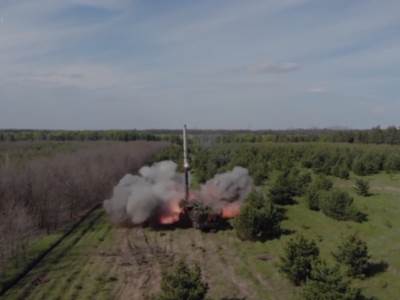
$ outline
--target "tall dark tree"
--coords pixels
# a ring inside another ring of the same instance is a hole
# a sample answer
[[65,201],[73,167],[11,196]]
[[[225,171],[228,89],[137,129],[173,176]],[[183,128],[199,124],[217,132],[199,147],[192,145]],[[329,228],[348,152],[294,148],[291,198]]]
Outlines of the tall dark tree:
[[355,277],[364,277],[366,274],[370,264],[369,261],[370,257],[368,251],[367,243],[359,238],[357,235],[353,234],[344,238],[344,239],[337,249],[333,254],[337,262],[345,265],[347,269],[348,275]]
[[235,218],[233,225],[239,238],[243,240],[263,240],[275,237],[280,234],[280,223],[282,219],[282,215],[276,208],[272,202],[261,192],[254,191],[249,195],[241,209],[239,216]]
[[351,288],[351,282],[345,279],[338,266],[332,267],[328,266],[325,262],[318,262],[314,263],[309,279],[304,287],[302,294],[304,300],[364,300],[366,299],[362,294],[360,289]]
[[290,240],[286,245],[284,249],[284,254],[281,258],[280,267],[280,271],[284,273],[290,281],[297,285],[299,285],[307,281],[311,273],[312,265],[316,260],[319,256],[319,250],[315,242],[311,240],[308,240],[302,236],[298,236]]
[[173,269],[167,271],[162,274],[161,287],[161,293],[153,299],[158,300],[175,300],[179,299],[196,300],[201,300],[205,299],[208,289],[208,284],[202,281],[200,266],[196,265],[192,268],[191,268],[181,259]]
[[293,197],[296,195],[296,187],[290,176],[290,172],[287,170],[279,173],[272,183],[269,192],[269,197],[274,203],[283,205],[292,204],[294,201]]

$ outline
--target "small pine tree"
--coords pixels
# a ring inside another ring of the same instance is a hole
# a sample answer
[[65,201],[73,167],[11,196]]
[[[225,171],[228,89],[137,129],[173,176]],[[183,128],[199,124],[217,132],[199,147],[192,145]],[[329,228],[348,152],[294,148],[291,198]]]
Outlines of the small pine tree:
[[161,291],[158,296],[154,297],[154,300],[175,300],[179,299],[196,300],[204,300],[208,289],[207,283],[203,282],[201,278],[201,270],[198,265],[195,265],[193,269],[189,268],[187,264],[181,259],[173,269],[163,273],[161,283]]
[[272,201],[277,204],[284,205],[291,204],[294,202],[293,198],[297,193],[297,187],[291,179],[290,172],[286,170],[282,172],[276,177],[271,186],[269,192],[269,196]]
[[366,216],[362,213],[357,210],[353,205],[353,199],[347,192],[336,189],[331,190],[331,191],[323,193],[320,200],[320,208],[324,214],[328,216],[337,220],[353,220],[359,222],[365,220]]
[[307,282],[302,292],[303,299],[308,300],[362,300],[367,299],[362,294],[360,289],[351,288],[350,282],[346,280],[340,272],[339,266],[330,267],[324,262],[317,261],[317,262],[313,264],[309,280]]
[[370,195],[369,188],[370,190],[370,186],[368,181],[360,178],[356,179],[354,187],[355,190],[358,195],[366,197]]
[[346,266],[349,276],[358,277],[364,277],[370,265],[369,260],[368,248],[366,242],[357,237],[358,236],[354,234],[345,238],[339,246],[336,252],[332,253],[338,263],[344,264]]
[[290,281],[292,281],[295,285],[299,285],[303,283],[308,279],[310,275],[313,262],[318,258],[319,254],[319,249],[314,241],[309,241],[300,235],[293,239],[289,240],[284,250],[284,256],[281,256],[280,271],[284,273]]
[[349,179],[350,174],[347,168],[344,164],[336,164],[338,165],[334,166],[331,173],[335,176],[340,178],[343,179]]
[[318,175],[313,181],[308,188],[305,197],[308,207],[312,210],[319,210],[320,208],[320,200],[324,191],[326,191],[331,190],[333,186],[333,182],[323,175]]
[[317,211],[320,209],[320,205],[319,203],[321,191],[317,190],[316,188],[311,186],[308,190],[305,196],[305,199],[307,203],[309,209]]
[[265,197],[263,193],[254,191],[249,195],[241,209],[240,215],[233,220],[233,225],[239,238],[243,240],[263,240],[274,237],[280,234],[280,223],[282,219],[282,215],[275,207],[269,199]]
[[333,185],[333,182],[326,176],[322,175],[318,175],[314,180],[312,184],[313,187],[318,190],[323,190],[327,191],[332,189]]

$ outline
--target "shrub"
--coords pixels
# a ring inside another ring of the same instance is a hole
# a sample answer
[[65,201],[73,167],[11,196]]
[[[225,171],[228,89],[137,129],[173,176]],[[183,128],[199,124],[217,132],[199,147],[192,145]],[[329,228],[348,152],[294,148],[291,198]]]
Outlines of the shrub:
[[304,194],[307,190],[308,187],[312,181],[312,178],[309,172],[307,172],[301,171],[295,168],[292,168],[289,174],[289,181],[291,185],[293,188],[293,192],[294,196],[300,196]]
[[311,210],[319,210],[320,208],[320,204],[321,192],[323,191],[327,191],[331,189],[333,185],[332,181],[327,178],[326,176],[320,175],[314,179],[314,180],[309,187],[307,191],[306,196],[305,198],[308,206]]
[[386,171],[390,172],[399,171],[400,169],[400,154],[396,153],[389,154],[385,161],[384,168]]
[[296,186],[290,177],[290,171],[284,171],[280,172],[273,182],[270,188],[269,193],[270,198],[274,203],[283,205],[290,204],[294,202],[293,198],[297,193]]
[[318,211],[320,208],[319,202],[320,198],[320,191],[315,188],[316,187],[313,187],[309,188],[306,194],[305,198],[309,209]]
[[312,184],[313,187],[319,190],[325,190],[327,191],[333,188],[333,182],[327,177],[323,175],[320,175],[315,178],[313,183]]
[[271,201],[265,197],[263,193],[254,191],[249,195],[241,209],[240,215],[234,219],[233,225],[239,238],[243,240],[263,240],[275,237],[280,234],[280,223],[282,219],[282,215],[275,207]]
[[306,282],[310,275],[313,262],[318,258],[319,254],[319,249],[314,241],[309,241],[302,236],[297,236],[296,238],[289,240],[284,250],[284,256],[281,258],[280,271],[284,273],[290,281],[297,285]]
[[174,300],[179,299],[198,300],[204,300],[208,289],[207,283],[203,282],[201,278],[201,270],[197,264],[192,269],[183,261],[179,261],[173,269],[163,273],[161,283],[161,291],[159,295],[153,298],[156,300]]
[[255,185],[261,185],[268,177],[268,164],[263,161],[259,162],[255,162],[251,164],[250,163],[249,170],[251,176],[252,176]]
[[359,158],[354,161],[352,168],[355,174],[360,175],[358,176],[363,176],[367,175],[366,167],[363,161]]
[[368,248],[366,242],[360,239],[354,234],[345,238],[339,246],[336,252],[332,253],[338,263],[344,264],[347,269],[348,275],[355,277],[364,277],[366,274],[370,265],[369,260]]
[[366,197],[370,195],[369,188],[370,190],[370,186],[368,181],[359,178],[357,179],[356,179],[354,188],[356,192],[358,195]]
[[349,179],[350,174],[346,166],[342,164],[340,166],[339,164],[334,167],[333,168],[331,173],[335,176],[342,179]]
[[365,219],[365,215],[357,210],[353,205],[353,199],[347,192],[338,190],[337,188],[332,190],[321,194],[320,207],[323,213],[328,216],[337,220],[353,220],[359,222],[363,221]]
[[367,299],[362,294],[360,289],[351,288],[350,282],[346,280],[340,272],[338,266],[330,267],[324,262],[316,262],[312,267],[310,277],[305,286],[302,293],[303,299],[308,300],[360,300]]

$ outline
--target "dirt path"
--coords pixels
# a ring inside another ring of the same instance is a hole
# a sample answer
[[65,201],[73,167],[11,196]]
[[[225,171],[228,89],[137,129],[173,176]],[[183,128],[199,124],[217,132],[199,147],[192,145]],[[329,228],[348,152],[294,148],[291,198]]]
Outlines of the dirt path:
[[202,269],[204,278],[209,284],[209,295],[218,299],[224,297],[236,297],[250,299],[258,299],[251,283],[246,281],[237,274],[232,260],[234,253],[228,253],[228,247],[219,244],[214,233],[207,234],[191,229],[181,230],[183,229],[160,231],[156,231],[149,229],[133,228],[135,229],[119,229],[116,238],[119,242],[118,256],[117,261],[118,269],[117,273],[122,276],[115,295],[117,299],[146,299],[159,291],[162,270],[170,267],[180,259],[199,264]]
[[237,297],[249,300],[273,299],[267,296],[271,291],[266,283],[266,293],[262,292],[263,297],[259,298],[258,290],[262,278],[260,274],[240,274],[240,268],[248,268],[246,261],[241,261],[234,244],[235,238],[230,232],[206,233],[193,229],[156,230],[147,228],[116,228],[110,224],[102,211],[98,211],[82,224],[76,232],[57,247],[31,272],[14,288],[9,291],[4,299],[79,299],[108,300],[113,299],[146,300],[159,291],[162,271],[169,268],[180,259],[184,259],[191,264],[196,263],[201,267],[204,279],[209,285],[209,291],[208,296],[214,299],[220,299],[224,297]]

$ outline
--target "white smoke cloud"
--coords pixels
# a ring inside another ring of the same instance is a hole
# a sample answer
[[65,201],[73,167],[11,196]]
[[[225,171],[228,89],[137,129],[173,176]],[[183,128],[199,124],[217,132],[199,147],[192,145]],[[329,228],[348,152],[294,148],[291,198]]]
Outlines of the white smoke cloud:
[[[123,177],[114,189],[111,199],[105,200],[103,204],[104,208],[109,215],[112,223],[129,225],[136,224],[141,224],[147,222],[157,222],[162,215],[172,214],[172,218],[173,222],[179,220],[179,204],[184,198],[184,185],[183,174],[177,173],[177,164],[171,161],[163,161],[149,166],[142,167],[139,171],[139,175],[132,175],[128,174]],[[232,171],[222,174],[218,174],[212,179],[203,184],[199,191],[195,191],[191,194],[190,201],[200,201],[209,206],[217,213],[225,206],[229,204],[236,203],[240,204],[252,189],[253,183],[247,169],[240,167],[235,167]]]
[[201,187],[199,195],[202,202],[214,208],[219,209],[228,203],[239,201],[243,201],[250,192],[252,188],[253,184],[252,178],[250,177],[247,169],[240,167],[235,167],[232,171],[221,174],[217,174],[215,177],[208,181]]

